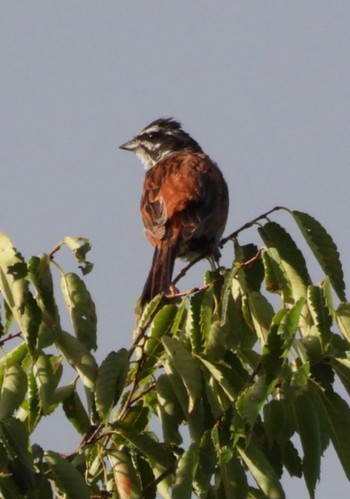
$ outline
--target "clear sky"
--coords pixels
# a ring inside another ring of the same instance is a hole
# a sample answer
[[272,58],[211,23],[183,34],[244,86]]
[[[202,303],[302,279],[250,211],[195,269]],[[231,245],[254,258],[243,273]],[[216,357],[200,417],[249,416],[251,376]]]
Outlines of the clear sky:
[[[308,212],[324,224],[338,245],[344,265],[346,281],[350,282],[349,246],[350,124],[350,2],[317,0],[287,2],[251,0],[179,0],[175,1],[7,0],[1,2],[0,32],[1,108],[0,156],[1,160],[1,231],[11,236],[19,250],[26,256],[48,251],[66,235],[89,237],[93,246],[91,257],[96,267],[86,281],[98,307],[99,329],[97,360],[101,361],[109,351],[129,345],[134,325],[133,304],[141,290],[150,265],[152,251],[144,237],[138,209],[143,176],[142,167],[136,157],[117,148],[152,120],[161,116],[175,116],[220,166],[229,184],[231,203],[227,233],[277,204]],[[62,417],[47,418],[38,437],[43,446],[66,452],[74,449],[76,434],[64,424]],[[317,499],[326,499],[337,494],[342,497],[349,486],[333,453],[328,452],[322,468],[322,481],[317,490]],[[307,497],[303,481],[285,478],[288,498]],[[58,257],[67,270],[75,268],[71,258],[65,253]],[[197,284],[204,267],[203,263],[190,276],[192,284]],[[315,280],[323,278],[320,269],[316,265],[312,269]],[[253,231],[243,236],[248,242],[255,238]],[[229,264],[231,255],[224,254],[224,263]],[[284,223],[288,217],[279,215],[278,220]]]

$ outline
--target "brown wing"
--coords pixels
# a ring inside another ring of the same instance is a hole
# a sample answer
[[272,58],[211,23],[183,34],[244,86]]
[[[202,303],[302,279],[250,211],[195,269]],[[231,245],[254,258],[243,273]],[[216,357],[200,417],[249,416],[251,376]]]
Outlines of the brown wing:
[[[166,239],[175,245],[192,238],[194,234],[199,235],[202,229],[208,232],[207,222],[214,224],[212,230],[216,235],[220,229],[216,224],[213,215],[221,201],[223,194],[227,193],[227,188],[220,171],[207,155],[202,153],[186,152],[179,152],[169,156],[148,171],[145,178],[143,195],[141,201],[141,212],[145,228],[146,235],[152,245],[159,246],[166,235]],[[227,212],[224,217],[224,224],[226,220]],[[225,193],[221,193],[224,187]]]

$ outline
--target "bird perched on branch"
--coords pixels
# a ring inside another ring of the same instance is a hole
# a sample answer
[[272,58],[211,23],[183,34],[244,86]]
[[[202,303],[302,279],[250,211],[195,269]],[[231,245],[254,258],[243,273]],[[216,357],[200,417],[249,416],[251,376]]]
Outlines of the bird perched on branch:
[[171,118],[161,118],[151,123],[133,139],[121,145],[121,149],[132,151],[139,157],[146,170],[140,207],[146,236],[155,249],[151,268],[140,298],[142,305],[161,292],[167,293],[171,292],[171,282],[175,259],[179,257],[191,260],[199,256],[219,258],[220,254],[218,247],[227,219],[229,200],[227,185],[219,168],[203,151],[198,143],[183,130],[180,123]]

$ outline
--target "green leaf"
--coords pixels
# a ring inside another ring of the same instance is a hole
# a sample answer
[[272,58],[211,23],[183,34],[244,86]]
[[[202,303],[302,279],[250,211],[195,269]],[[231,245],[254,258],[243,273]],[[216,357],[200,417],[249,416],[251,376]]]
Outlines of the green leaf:
[[154,360],[158,360],[159,354],[161,350],[162,352],[161,338],[170,331],[175,317],[177,313],[177,309],[175,305],[171,304],[167,304],[162,307],[157,313],[154,318],[151,325],[148,337],[145,348],[145,351],[148,356],[156,357]]
[[161,374],[156,382],[156,390],[158,403],[157,410],[162,427],[163,435],[165,443],[180,445],[182,442],[182,438],[179,431],[179,427],[184,418],[184,415],[180,405],[171,385],[168,374]]
[[25,423],[13,417],[10,417],[4,421],[0,421],[0,433],[1,441],[4,446],[9,457],[12,461],[17,460],[29,470],[33,470],[33,459],[31,454],[29,451],[29,435]]
[[267,251],[263,252],[262,257],[265,272],[264,277],[266,290],[272,293],[278,293],[282,295],[284,302],[288,303],[292,303],[292,294],[290,285],[284,273],[282,268],[280,256],[275,248],[269,248]]
[[182,455],[178,461],[177,466],[175,472],[175,481],[172,492],[171,499],[191,499],[192,495],[192,484],[196,465],[197,465],[198,454],[198,450],[196,444],[191,444],[188,449]]
[[318,286],[309,286],[307,293],[307,301],[309,308],[310,313],[317,330],[319,334],[324,348],[327,346],[330,341],[332,335],[331,331],[332,323],[332,318],[325,299],[324,290]]
[[274,315],[274,311],[272,306],[264,296],[260,293],[256,292],[253,292],[248,295],[248,300],[249,308],[253,322],[256,333],[260,341],[261,345],[263,345],[266,343],[271,322]]
[[89,491],[81,474],[77,470],[69,461],[69,460],[52,451],[45,451],[45,459],[51,471],[49,477],[53,482],[60,493],[64,493],[66,499],[89,499],[90,495]]
[[247,388],[244,392],[242,392],[237,400],[236,405],[238,411],[241,416],[247,421],[250,426],[253,426],[257,418],[259,413],[267,399],[269,393],[267,384],[266,380],[264,376],[260,376],[256,382],[251,386]]
[[326,393],[322,389],[313,390],[313,398],[323,419],[324,424],[328,432],[341,464],[348,479],[350,480],[350,448],[349,444],[350,438],[350,410],[348,405],[338,394],[330,392]]
[[274,470],[261,448],[252,440],[246,447],[240,444],[237,448],[240,455],[259,487],[269,499],[285,499],[285,494]]
[[197,357],[203,364],[209,372],[212,377],[217,381],[228,397],[232,401],[236,401],[238,389],[237,384],[232,383],[235,377],[235,373],[227,366],[221,365],[217,363],[210,362],[205,359],[201,357]]
[[94,393],[95,384],[98,368],[95,360],[93,356],[86,347],[85,345],[65,331],[62,331],[58,336],[56,340],[56,344],[66,359],[71,365],[77,371],[82,382],[85,387],[90,394]]
[[123,390],[127,375],[129,366],[129,358],[127,349],[122,349],[117,352],[111,351],[102,363],[98,370],[96,382],[95,398],[96,402],[96,408],[99,415],[103,420],[108,420],[111,410],[117,402]]
[[274,378],[278,375],[283,363],[283,358],[285,353],[283,347],[283,340],[281,334],[279,333],[279,329],[281,322],[287,313],[287,309],[282,309],[277,312],[272,321],[267,341],[263,348],[261,359],[261,363],[266,373],[268,384],[274,381]]
[[158,442],[148,433],[137,431],[128,424],[120,421],[113,423],[113,427],[126,441],[137,449],[159,469],[163,470],[172,467],[174,463],[174,458],[172,453],[166,445]]
[[345,290],[345,286],[343,272],[337,247],[331,237],[320,223],[308,214],[295,210],[291,212],[301,231],[305,239],[324,272],[330,279],[332,285],[340,300],[342,301],[346,301]]
[[3,420],[11,416],[23,401],[27,390],[27,377],[22,368],[18,365],[15,364],[8,367],[5,371],[3,383],[1,388],[0,403],[0,420]]
[[215,450],[211,436],[211,431],[206,431],[202,436],[199,444],[197,465],[195,473],[194,483],[197,494],[200,498],[208,497],[208,491],[210,487],[212,476],[215,470],[216,464],[216,457]]
[[4,499],[19,499],[19,491],[16,485],[12,476],[10,475],[0,476],[0,497]]
[[34,374],[36,382],[39,392],[40,399],[44,413],[48,413],[47,412],[50,406],[54,401],[54,391],[57,385],[56,379],[55,381],[52,365],[48,356],[43,353],[41,353],[36,360],[33,369]]
[[4,370],[10,366],[16,364],[20,364],[28,357],[29,357],[27,344],[24,342],[22,342],[16,346],[2,357],[0,359],[0,375],[3,375]]
[[330,362],[336,373],[339,377],[344,387],[349,395],[350,397],[350,359],[346,358],[331,358]]
[[120,451],[114,450],[109,456],[110,462],[112,467],[118,494],[118,499],[140,499],[142,496],[141,485],[130,456],[126,451]]
[[237,274],[239,280],[243,283],[243,287],[248,291],[259,293],[264,276],[264,269],[258,247],[254,244],[239,245],[237,240],[234,240],[235,257],[235,261],[240,263],[241,265]]
[[269,254],[272,258],[276,257],[274,253],[269,251],[270,247],[276,249],[281,260],[281,267],[292,291],[293,296],[295,300],[306,295],[306,286],[312,283],[307,269],[305,260],[302,253],[296,245],[294,241],[284,228],[275,222],[269,222],[258,229],[260,234],[268,249]]
[[201,372],[198,360],[194,357],[191,354],[183,344],[177,339],[169,337],[163,337],[162,341],[164,346],[167,357],[174,367],[177,374],[181,377],[188,392],[189,398],[189,406],[188,410],[190,413],[196,400],[199,396],[202,388]]
[[33,372],[28,374],[28,403],[27,401],[28,407],[28,429],[31,434],[41,419],[43,412],[41,403],[39,397],[39,392],[38,388]]
[[77,431],[82,435],[86,434],[90,426],[90,421],[85,409],[77,392],[74,384],[71,385],[71,394],[63,399],[63,409],[65,414],[67,418],[72,424]]
[[35,349],[39,326],[41,321],[41,312],[29,289],[29,283],[26,278],[27,274],[27,266],[22,256],[14,247],[10,239],[5,235],[0,233],[0,290],[10,310],[18,324],[31,352]]
[[195,294],[190,298],[190,302],[187,317],[186,331],[191,341],[192,349],[194,353],[199,353],[203,350],[204,342],[204,338],[202,334],[201,327],[201,306],[204,294],[204,292],[202,291]]
[[54,296],[54,289],[52,276],[50,268],[50,259],[48,255],[45,254],[40,256],[34,256],[29,259],[28,266],[29,275],[38,293],[38,299],[42,304],[42,312],[45,311],[55,326],[59,327],[59,316],[57,307]]
[[283,358],[286,358],[291,348],[294,341],[295,335],[298,329],[305,302],[305,298],[300,298],[291,308],[287,310],[287,313],[283,317],[280,324],[279,328],[279,332],[283,340],[283,346],[284,350],[283,354]]
[[293,404],[296,427],[300,437],[304,455],[303,460],[303,472],[309,493],[311,499],[314,499],[316,484],[320,475],[321,453],[321,442],[319,416],[312,401],[307,393],[298,396]]
[[69,273],[62,276],[61,285],[63,295],[67,308],[69,312],[76,336],[89,350],[96,350],[96,334],[97,320],[94,303],[89,292],[80,277],[74,273]]
[[226,270],[224,274],[224,280],[221,291],[221,315],[220,322],[221,324],[225,323],[226,319],[227,312],[230,305],[232,306],[233,299],[232,292],[232,282],[237,273],[239,269],[239,264],[235,262],[231,268]]
[[83,237],[69,237],[64,237],[63,243],[67,245],[67,247],[71,249],[77,261],[81,263],[80,267],[84,275],[85,275],[92,271],[93,265],[91,262],[87,261],[86,258],[87,253],[91,250],[91,246],[89,240]]
[[243,467],[239,459],[235,456],[228,460],[225,458],[223,453],[219,454],[219,459],[220,473],[222,480],[226,498],[246,498],[248,493],[248,487],[247,478]]
[[347,341],[350,342],[350,303],[346,302],[339,305],[339,306],[335,313],[335,318],[340,330]]

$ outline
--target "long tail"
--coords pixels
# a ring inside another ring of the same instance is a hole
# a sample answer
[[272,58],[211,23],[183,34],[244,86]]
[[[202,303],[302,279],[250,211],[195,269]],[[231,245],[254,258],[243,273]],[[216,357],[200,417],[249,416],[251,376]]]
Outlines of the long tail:
[[141,304],[144,304],[152,299],[153,297],[162,292],[167,292],[171,283],[172,276],[176,255],[176,249],[173,245],[171,246],[168,244],[164,243],[155,249],[151,269],[148,276],[141,295]]

